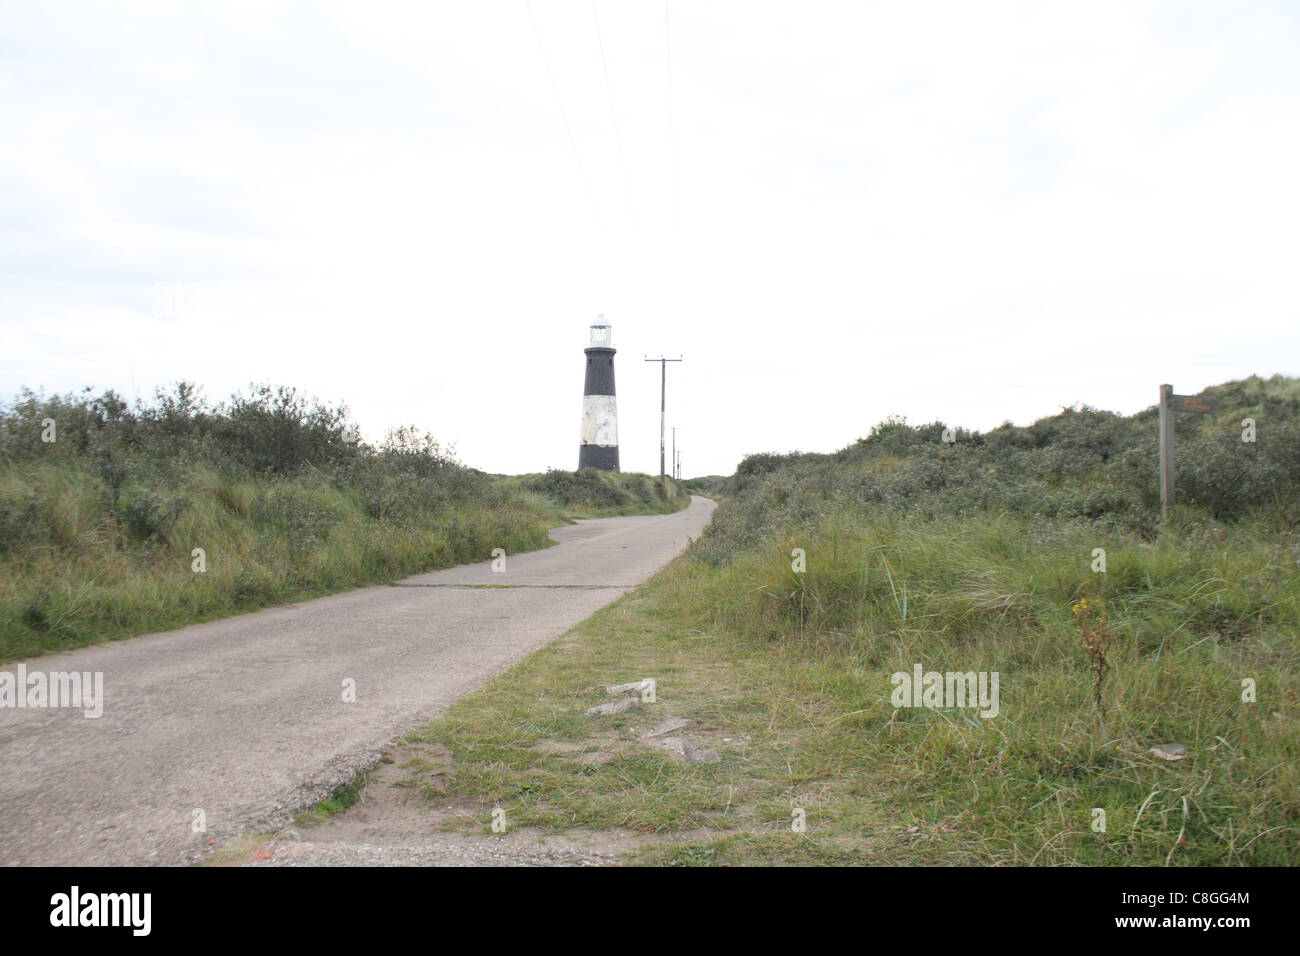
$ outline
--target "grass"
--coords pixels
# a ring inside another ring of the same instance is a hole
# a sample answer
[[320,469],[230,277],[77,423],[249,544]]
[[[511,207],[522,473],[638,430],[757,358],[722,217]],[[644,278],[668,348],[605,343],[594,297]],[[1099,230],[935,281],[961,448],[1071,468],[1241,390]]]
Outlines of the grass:
[[[1220,414],[1188,425],[1179,446],[1181,503],[1165,526],[1156,522],[1151,411],[1126,418],[1086,408],[945,443],[942,424],[883,423],[840,454],[751,456],[731,477],[702,479],[694,486],[726,497],[706,535],[649,582],[461,701],[414,736],[451,753],[438,789],[414,776],[407,782],[433,802],[455,798],[483,809],[471,825],[489,829],[491,809],[501,806],[514,827],[633,831],[646,839],[637,860],[668,865],[847,863],[1002,865],[1293,865],[1300,857],[1300,444],[1300,384],[1278,376],[1219,386]],[[19,551],[24,592],[0,591],[0,634],[76,636],[87,619],[109,628],[115,583],[125,581],[128,621],[155,606],[193,615],[205,607],[196,590],[221,579],[220,599],[259,601],[275,587],[401,574],[407,560],[424,566],[507,543],[565,515],[666,507],[684,490],[643,477],[559,473],[424,487],[414,504],[405,497],[410,481],[387,474],[380,502],[361,484],[300,471],[286,478],[229,478],[203,471],[193,483],[152,497],[127,483],[111,520],[84,482],[109,480],[29,461],[0,476],[5,535],[39,529]],[[895,707],[891,675],[922,670],[1000,675],[999,713],[986,720],[969,707]],[[658,699],[616,716],[585,716],[606,685],[654,677]],[[199,580],[177,572],[197,528],[212,536],[218,560],[240,576]],[[691,763],[648,733],[668,716],[689,721],[680,734],[719,759]],[[1257,446],[1237,437],[1243,414],[1268,425]],[[1185,760],[1159,760],[1153,746],[1182,743]]]
[[26,389],[10,404],[0,404],[0,662],[132,636],[489,558],[498,547],[514,554],[550,545],[549,528],[590,515],[661,513],[685,507],[690,498],[679,483],[642,475],[586,470],[517,477],[491,476],[459,463],[452,448],[409,425],[392,428],[377,446],[359,440],[345,406],[323,403],[286,386],[257,385],[213,406],[193,383],[180,382],[151,401],[128,402],[112,391],[49,396]]
[[358,774],[351,780],[339,786],[327,797],[295,815],[294,824],[301,827],[317,825],[347,810],[358,802],[373,771],[373,767]]
[[[281,478],[196,464],[173,476],[145,472],[124,487],[117,508],[106,503],[102,479],[76,458],[50,461],[0,463],[0,500],[11,527],[25,532],[25,540],[0,550],[0,661],[9,661],[170,628],[397,579],[419,572],[488,559],[497,546],[512,554],[549,546],[548,528],[585,516],[586,510],[522,488],[515,479],[483,479],[467,491],[408,504],[399,500],[390,514],[374,505],[373,490],[344,485],[311,467]],[[647,476],[618,474],[600,479],[611,487],[632,489],[609,509],[643,513],[649,505],[639,494]],[[670,511],[684,506],[690,498],[674,484],[658,506]],[[386,479],[381,487],[395,498],[404,489],[401,477]],[[198,571],[196,549],[202,549],[202,571]]]
[[647,475],[586,469],[575,472],[554,471],[505,477],[501,479],[503,486],[519,493],[537,495],[560,506],[566,518],[595,518],[622,515],[645,515],[670,513],[683,507],[690,497],[683,484],[671,478],[662,479]]
[[[557,510],[526,501],[470,504],[408,524],[369,518],[357,496],[312,474],[271,481],[250,477],[234,480],[207,469],[194,471],[182,486],[186,508],[164,533],[146,538],[132,530],[120,512],[97,507],[94,478],[73,468],[10,466],[0,473],[0,483],[10,499],[38,501],[48,514],[49,542],[7,551],[0,560],[0,659],[10,660],[129,636],[397,578],[431,568],[484,559],[498,546],[512,553],[546,546],[548,524],[562,521]],[[195,548],[202,548],[204,571],[196,571]]]
[[[1277,376],[1219,386],[1220,414],[1185,426],[1178,477],[1186,493],[1164,526],[1156,519],[1150,410],[1128,418],[1086,409],[945,444],[942,426],[886,422],[839,454],[750,456],[732,477],[699,479],[692,487],[725,497],[707,533],[653,580],[458,704],[420,733],[453,753],[447,792],[488,809],[499,804],[514,823],[550,830],[629,829],[646,837],[638,861],[671,865],[834,863],[1002,865],[1294,865],[1300,858],[1300,498],[1294,437],[1300,417],[1300,383]],[[999,674],[999,712],[986,720],[963,706],[895,707],[892,676],[924,671]],[[616,717],[584,717],[604,685],[655,677],[659,700]],[[646,731],[669,715],[691,722],[681,731],[721,757],[716,763],[691,763],[655,744]],[[1270,443],[1243,443],[1238,422],[1247,415],[1270,423]],[[1186,747],[1185,759],[1163,760],[1151,749],[1172,742]]]
[[[447,746],[454,757],[447,789],[428,794],[435,801],[454,794],[504,808],[511,823],[554,830],[628,828],[647,835],[642,862],[689,865],[735,863],[1168,864],[1293,864],[1300,855],[1300,734],[1297,730],[1297,611],[1294,592],[1244,633],[1224,636],[1187,611],[1189,594],[1214,607],[1271,585],[1267,547],[1198,548],[1188,540],[1120,549],[1116,577],[1092,576],[1088,535],[1036,543],[1030,529],[1002,518],[918,527],[879,521],[809,537],[808,612],[802,619],[776,550],[723,569],[685,559],[452,708],[417,736]],[[894,709],[889,676],[920,662],[929,670],[1000,670],[1001,713],[988,721],[958,709]],[[1108,623],[1118,635],[1097,709],[1090,665],[1069,600],[1103,591]],[[690,733],[723,756],[716,764],[691,764],[642,740],[642,733],[666,715],[687,718]],[[606,684],[656,677],[658,702],[615,717],[583,717]],[[834,565],[870,569],[860,578],[816,574],[817,555],[835,555]],[[1175,763],[1147,753],[1165,741],[1185,743],[1189,756]],[[1259,687],[1256,704],[1240,700],[1245,676]],[[1094,807],[1106,811],[1106,833],[1093,833]],[[657,844],[654,835],[691,833],[690,841]],[[790,830],[796,807],[806,813],[806,833]],[[872,572],[892,567],[893,591]],[[842,604],[839,587],[851,587],[856,600]]]

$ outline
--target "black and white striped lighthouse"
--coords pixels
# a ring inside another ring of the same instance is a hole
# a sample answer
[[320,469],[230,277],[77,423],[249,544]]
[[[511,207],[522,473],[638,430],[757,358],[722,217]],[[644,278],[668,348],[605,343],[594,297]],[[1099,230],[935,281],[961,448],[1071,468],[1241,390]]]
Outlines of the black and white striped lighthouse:
[[578,467],[617,471],[619,466],[614,368],[615,350],[612,346],[611,328],[600,315],[597,323],[590,326],[588,346],[585,350],[586,366],[580,451]]

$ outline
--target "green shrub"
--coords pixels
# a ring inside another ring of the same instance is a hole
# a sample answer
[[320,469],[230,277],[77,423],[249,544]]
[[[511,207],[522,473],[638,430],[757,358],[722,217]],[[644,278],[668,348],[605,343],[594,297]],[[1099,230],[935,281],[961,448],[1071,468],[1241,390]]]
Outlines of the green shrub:
[[0,554],[39,547],[49,539],[49,527],[42,514],[41,500],[37,497],[14,497],[0,498]]
[[175,498],[168,500],[154,492],[147,492],[132,499],[121,511],[121,518],[129,533],[136,539],[142,541],[167,540],[169,532],[188,505],[188,501],[183,498]]

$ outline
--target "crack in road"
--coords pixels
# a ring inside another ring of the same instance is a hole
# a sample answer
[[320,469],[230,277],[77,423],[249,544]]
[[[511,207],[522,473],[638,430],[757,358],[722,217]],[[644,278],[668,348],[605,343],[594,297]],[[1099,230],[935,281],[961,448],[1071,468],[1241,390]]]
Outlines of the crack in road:
[[615,585],[597,584],[593,585],[563,584],[445,584],[423,583],[396,583],[389,586],[397,588],[435,588],[458,589],[519,589],[593,590],[607,589],[628,590],[635,585]]

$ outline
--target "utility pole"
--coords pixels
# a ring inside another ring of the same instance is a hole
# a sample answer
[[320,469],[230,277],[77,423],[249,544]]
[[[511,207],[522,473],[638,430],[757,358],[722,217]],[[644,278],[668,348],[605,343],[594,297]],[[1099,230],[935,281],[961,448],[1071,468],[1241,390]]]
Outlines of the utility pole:
[[665,461],[665,444],[666,430],[665,426],[666,396],[666,363],[671,362],[679,362],[683,360],[680,356],[674,359],[662,357],[658,358],[645,358],[645,362],[661,362],[661,419],[660,442],[660,476],[662,480],[666,476]]
[[672,449],[672,458],[674,465],[672,471],[674,478],[678,478],[677,471],[677,464],[678,458],[676,442],[676,432],[678,429],[678,425],[671,428],[673,434]]

